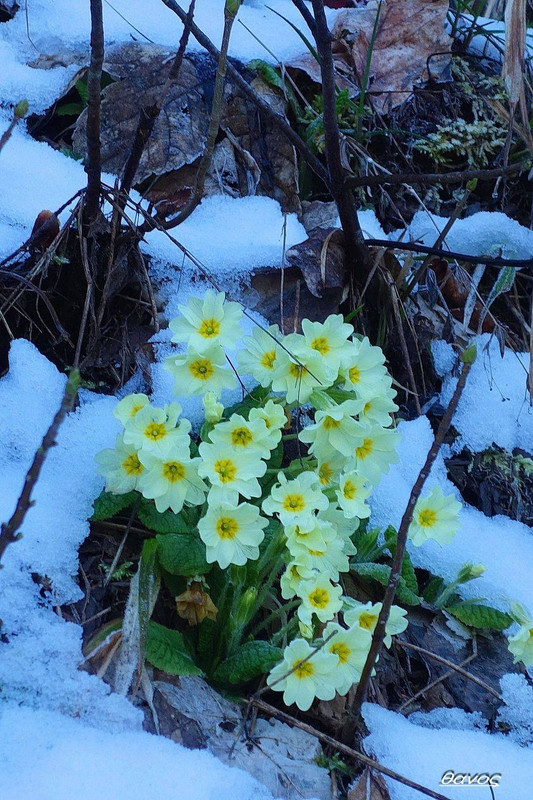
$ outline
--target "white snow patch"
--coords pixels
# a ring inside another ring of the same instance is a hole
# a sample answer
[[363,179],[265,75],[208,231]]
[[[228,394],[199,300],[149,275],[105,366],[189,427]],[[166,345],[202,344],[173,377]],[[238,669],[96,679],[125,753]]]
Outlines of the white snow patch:
[[[498,800],[531,800],[531,775],[533,771],[533,752],[520,747],[511,740],[478,731],[449,728],[434,730],[417,725],[402,716],[376,705],[366,703],[363,707],[363,715],[371,734],[365,739],[365,749],[386,766],[434,791],[439,792],[452,800],[465,800],[465,796],[490,796],[489,788],[473,787],[471,791],[463,786],[454,787],[440,785],[441,777],[452,769],[457,773],[501,775],[498,787],[493,790]],[[419,793],[390,779],[386,779],[393,800],[413,800]]]
[[167,739],[139,731],[133,731],[111,734],[52,712],[8,707],[3,708],[0,719],[0,796],[20,800],[34,800],[36,793],[41,800],[93,800],[98,797],[116,800],[146,800],[150,798],[174,798],[179,796],[182,800],[233,800],[237,796],[242,800],[272,800],[269,791],[244,771],[224,765],[207,751],[187,749]]
[[[302,54],[306,49],[304,43],[288,23],[273,12],[279,12],[306,33],[306,25],[290,0],[272,0],[264,4],[255,3],[243,5],[233,29],[229,54],[245,62],[257,57],[272,63]],[[107,45],[131,41],[132,37],[142,42],[150,40],[159,45],[177,47],[183,28],[179,18],[159,0],[115,0],[104,4],[104,31]],[[60,55],[66,51],[77,51],[87,55],[90,27],[89,4],[83,0],[33,0],[28,7],[28,19],[31,38],[40,52]],[[194,21],[216,46],[221,46],[225,0],[201,0],[196,5]],[[18,13],[12,21],[4,24],[5,35],[15,40],[31,54],[33,48],[28,40],[24,13]],[[191,35],[189,49],[201,49]],[[332,20],[337,12],[328,11],[328,18]],[[179,2],[183,9],[188,10],[188,2]],[[252,30],[257,40],[246,28]],[[274,52],[274,58],[268,51]]]
[[[533,454],[533,409],[530,405],[526,383],[529,369],[529,353],[516,353],[506,348],[502,359],[497,339],[487,334],[477,338],[477,358],[470,372],[466,386],[453,419],[453,425],[460,434],[454,443],[453,451],[460,451],[464,446],[474,452],[480,452],[496,444],[508,451],[519,448]],[[457,378],[449,376],[444,382],[440,400],[445,407],[448,403],[457,383]]]
[[[458,533],[450,544],[442,546],[431,539],[418,548],[409,543],[408,548],[415,565],[450,580],[455,578],[459,569],[465,562],[484,563],[487,571],[479,578],[461,587],[461,593],[467,598],[483,596],[496,607],[507,610],[509,601],[518,600],[533,611],[533,584],[530,579],[530,570],[524,566],[533,564],[533,537],[529,528],[522,523],[502,516],[488,517],[478,510],[463,503]],[[372,511],[371,524],[383,528],[390,524],[398,528],[412,488],[433,441],[433,433],[428,419],[423,416],[413,421],[402,421],[398,427],[401,437],[398,450],[400,461],[391,467],[374,491],[370,500]],[[445,494],[452,494],[461,501],[459,493],[447,477],[442,451],[438,457],[424,488],[422,496],[426,495],[435,484],[439,485]],[[479,396],[475,402],[479,408]]]
[[[443,246],[453,251],[473,255],[484,255],[488,257],[505,257],[511,259],[529,259],[533,254],[533,231],[520,225],[517,221],[500,212],[482,211],[455,222],[446,237]],[[432,247],[449,219],[419,209],[408,227],[406,240],[419,242]],[[390,237],[395,239],[399,231]]]

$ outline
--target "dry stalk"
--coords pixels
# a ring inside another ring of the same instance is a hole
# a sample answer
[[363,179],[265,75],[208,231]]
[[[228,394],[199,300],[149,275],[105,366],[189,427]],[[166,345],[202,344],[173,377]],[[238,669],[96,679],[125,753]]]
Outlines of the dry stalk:
[[102,0],[90,0],[91,20],[91,55],[87,81],[88,99],[87,122],[87,161],[86,170],[88,178],[85,209],[87,223],[92,222],[96,217],[99,207],[101,184],[101,144],[100,140],[101,110],[101,82],[104,53],[104,34]]

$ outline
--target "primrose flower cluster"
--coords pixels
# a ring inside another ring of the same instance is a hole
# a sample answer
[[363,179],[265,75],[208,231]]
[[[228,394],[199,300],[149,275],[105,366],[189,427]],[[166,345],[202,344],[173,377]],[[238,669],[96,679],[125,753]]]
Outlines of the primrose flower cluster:
[[[217,563],[221,569],[255,560],[271,545],[264,542],[267,525],[273,522],[282,552],[281,560],[272,559],[272,580],[284,601],[296,601],[297,609],[291,631],[300,635],[286,646],[283,661],[273,668],[267,680],[274,690],[284,691],[284,702],[308,709],[314,698],[331,699],[336,692],[343,694],[360,678],[381,605],[361,604],[344,596],[339,577],[350,569],[349,558],[357,552],[352,540],[361,520],[369,518],[368,498],[384,472],[397,460],[398,435],[391,415],[398,409],[382,351],[366,338],[359,339],[341,315],[330,315],[324,323],[303,320],[301,333],[281,334],[278,326],[256,327],[245,337],[240,324],[243,312],[237,303],[226,301],[224,294],[208,290],[203,299],[193,298],[180,308],[181,316],[171,322],[172,340],[186,350],[168,357],[165,365],[173,376],[175,396],[202,395],[206,419],[199,436],[191,437],[191,423],[182,417],[178,402],[155,409],[145,395],[133,394],[120,401],[114,413],[125,427],[112,450],[105,450],[96,457],[108,491],[117,494],[135,490],[154,502],[158,511],[179,514],[185,506],[201,506],[196,534],[205,545],[207,564]],[[455,533],[459,503],[436,490],[416,505],[411,535],[415,545],[431,537],[445,543]],[[237,386],[236,370],[252,376],[262,388],[260,402],[243,403],[238,413],[226,413],[220,399],[222,391]],[[408,625],[403,610],[395,606],[388,620],[385,645]],[[235,366],[226,356],[240,344]]]

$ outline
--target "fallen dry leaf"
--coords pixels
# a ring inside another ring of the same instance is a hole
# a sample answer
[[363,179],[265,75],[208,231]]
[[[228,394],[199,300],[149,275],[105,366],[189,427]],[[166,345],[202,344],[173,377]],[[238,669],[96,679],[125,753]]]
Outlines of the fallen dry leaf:
[[[446,75],[450,62],[451,37],[445,32],[445,20],[449,5],[447,0],[382,0],[377,33],[371,57],[369,87],[374,108],[383,113],[400,104],[408,98],[413,88],[429,79],[440,80]],[[335,40],[345,43],[350,53],[352,64],[360,80],[364,73],[379,4],[372,2],[366,8],[348,9],[338,15],[332,32]],[[430,58],[430,76],[426,67]]]

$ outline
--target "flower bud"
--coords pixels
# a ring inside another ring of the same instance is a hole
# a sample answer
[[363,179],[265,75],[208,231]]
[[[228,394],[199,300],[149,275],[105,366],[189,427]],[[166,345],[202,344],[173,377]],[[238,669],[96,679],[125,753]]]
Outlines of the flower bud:
[[458,574],[457,583],[465,583],[471,580],[475,579],[479,577],[486,571],[486,567],[482,563],[475,564],[468,562],[463,565]]
[[224,410],[223,404],[217,401],[216,395],[212,392],[207,392],[203,398],[203,403],[205,415],[205,421],[209,423],[216,423],[220,421]]
[[475,342],[472,342],[464,349],[459,359],[465,364],[472,364],[475,362],[477,355],[477,347]]
[[23,99],[17,103],[14,109],[14,116],[18,119],[23,119],[27,113],[29,108],[29,104],[27,99]]
[[240,601],[237,613],[237,621],[239,625],[243,625],[247,623],[249,619],[257,598],[257,589],[254,587],[249,587],[243,594]]
[[313,627],[305,623],[298,619],[299,628],[301,636],[309,640],[313,638]]

